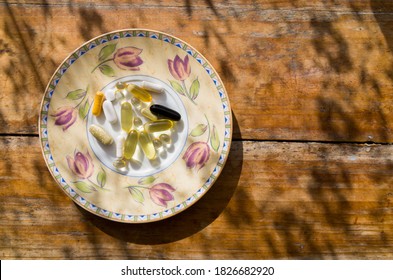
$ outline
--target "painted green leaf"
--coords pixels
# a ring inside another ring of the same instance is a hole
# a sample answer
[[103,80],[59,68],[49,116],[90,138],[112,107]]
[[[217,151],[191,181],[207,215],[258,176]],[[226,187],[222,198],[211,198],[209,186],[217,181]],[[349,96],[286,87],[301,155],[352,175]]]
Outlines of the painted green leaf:
[[78,182],[73,182],[76,188],[85,193],[92,193],[90,192],[97,190],[94,187],[82,181],[76,181]]
[[190,88],[190,96],[192,100],[194,100],[198,97],[199,93],[200,85],[198,78],[196,78],[193,82]]
[[102,65],[100,65],[99,68],[102,74],[107,75],[105,76],[113,77],[115,76],[115,72],[113,68],[108,65],[104,64]]
[[130,186],[129,188],[128,186],[128,189],[133,199],[137,202],[142,203],[144,202],[144,198],[143,194],[138,188],[134,186]]
[[106,172],[102,169],[97,175],[97,181],[101,188],[105,188],[104,187],[106,183]]
[[212,148],[217,152],[219,148],[220,144],[220,143],[217,130],[215,126],[216,125],[213,125],[212,134],[211,133],[210,143]]
[[87,116],[89,109],[89,103],[87,99],[86,101],[83,105],[79,106],[79,115],[81,119],[85,119],[86,115]]
[[153,176],[147,176],[149,177],[145,177],[138,180],[138,183],[142,185],[147,185],[152,183],[157,179]]
[[109,44],[101,49],[98,56],[99,56],[99,61],[102,61],[106,59],[115,51],[116,47],[117,44]]
[[178,93],[184,96],[185,96],[185,93],[183,87],[177,82],[172,80],[171,82],[170,80],[170,83],[173,89]]
[[72,91],[67,94],[66,98],[72,100],[77,100],[82,98],[86,95],[86,91],[82,89],[79,89]]
[[201,135],[205,133],[207,129],[207,125],[203,124],[199,124],[191,131],[190,135],[194,137],[200,136]]

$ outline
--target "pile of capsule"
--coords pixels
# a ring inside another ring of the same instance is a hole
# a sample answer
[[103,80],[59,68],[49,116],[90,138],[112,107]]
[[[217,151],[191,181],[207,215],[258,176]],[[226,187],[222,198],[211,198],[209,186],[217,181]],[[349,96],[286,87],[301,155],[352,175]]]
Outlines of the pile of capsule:
[[[121,99],[120,120],[122,132],[116,138],[116,158],[112,165],[118,169],[126,167],[127,160],[131,160],[134,155],[138,142],[145,155],[149,160],[154,160],[157,156],[156,149],[162,148],[164,144],[169,145],[171,142],[171,137],[163,132],[173,129],[174,122],[181,120],[181,115],[176,111],[159,104],[152,104],[153,99],[151,93],[164,93],[164,89],[160,86],[156,84],[148,82],[142,82],[141,86],[121,82],[117,82],[115,91],[97,92],[94,99],[92,110],[92,114],[97,117],[103,112],[107,121],[113,126],[117,123],[118,119],[113,102]],[[113,137],[102,127],[93,123],[89,128],[89,132],[100,142],[105,145],[111,145],[114,141]],[[144,122],[133,112],[133,108],[141,113],[140,114],[150,121]],[[158,138],[154,138],[152,134],[160,134]]]

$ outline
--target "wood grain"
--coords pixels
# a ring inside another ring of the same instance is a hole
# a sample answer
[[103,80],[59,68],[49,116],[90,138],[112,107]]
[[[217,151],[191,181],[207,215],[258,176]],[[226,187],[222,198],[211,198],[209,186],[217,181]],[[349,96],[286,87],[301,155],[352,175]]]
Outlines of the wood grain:
[[1,226],[0,251],[3,259],[195,259],[393,259],[393,214],[392,162],[393,147],[389,145],[291,143],[239,141],[234,142],[226,167],[217,182],[205,196],[189,209],[167,220],[143,225],[128,225],[105,220],[79,209],[57,186],[46,169],[36,137],[1,137],[0,152],[3,160],[0,164],[0,196]]
[[59,63],[73,50],[87,40],[108,31],[126,28],[150,28],[170,33],[186,41],[203,53],[218,71],[226,86],[234,114],[239,124],[239,129],[234,131],[235,139],[380,142],[389,143],[393,141],[393,105],[391,97],[392,88],[393,4],[388,1],[326,1],[234,1],[216,3],[212,1],[189,1],[170,1],[165,5],[159,1],[134,1],[130,6],[124,1],[113,1],[109,4],[99,0],[95,6],[89,1],[42,1],[35,4],[30,1],[2,1],[0,9],[0,85],[2,89],[0,113],[0,133],[27,134],[37,134],[37,122],[40,102],[46,85]]

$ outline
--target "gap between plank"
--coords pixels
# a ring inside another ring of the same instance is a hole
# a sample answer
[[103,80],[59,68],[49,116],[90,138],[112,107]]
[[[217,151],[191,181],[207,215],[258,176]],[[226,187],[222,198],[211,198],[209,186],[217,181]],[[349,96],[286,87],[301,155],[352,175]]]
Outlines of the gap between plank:
[[[306,143],[329,144],[342,144],[365,145],[393,145],[393,143],[386,142],[382,142],[366,141],[365,142],[359,141],[343,141],[321,140],[299,140],[277,139],[244,139],[234,138],[233,137],[232,142],[262,142],[285,143]],[[35,137],[39,138],[39,135],[34,133],[20,133],[22,134],[14,133],[0,133],[0,137],[29,137],[33,138]]]

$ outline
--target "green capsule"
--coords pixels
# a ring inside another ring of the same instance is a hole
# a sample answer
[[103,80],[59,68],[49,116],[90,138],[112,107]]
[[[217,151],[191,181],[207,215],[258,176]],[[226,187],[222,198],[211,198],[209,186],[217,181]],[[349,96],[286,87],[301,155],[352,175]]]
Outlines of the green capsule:
[[127,137],[125,141],[124,150],[124,156],[127,160],[131,159],[135,152],[137,144],[138,144],[139,133],[135,130],[133,130],[135,129],[131,130]]
[[169,135],[165,134],[161,134],[159,137],[159,138],[163,144],[164,143],[167,144],[167,145],[171,143],[171,139]]
[[137,98],[141,101],[144,102],[150,102],[152,101],[152,97],[150,93],[146,90],[140,87],[133,84],[129,84],[126,89],[130,92]]
[[149,135],[149,134],[144,131],[141,131],[139,137],[139,143],[143,151],[148,159],[151,160],[155,159],[156,155],[156,151],[154,147],[153,143]]
[[124,131],[128,133],[130,130],[133,124],[133,113],[131,104],[128,102],[123,102],[121,105],[121,127]]
[[173,126],[173,122],[170,120],[166,119],[162,119],[160,120],[147,122],[144,126],[144,129],[149,133],[151,133],[163,131],[171,129]]

